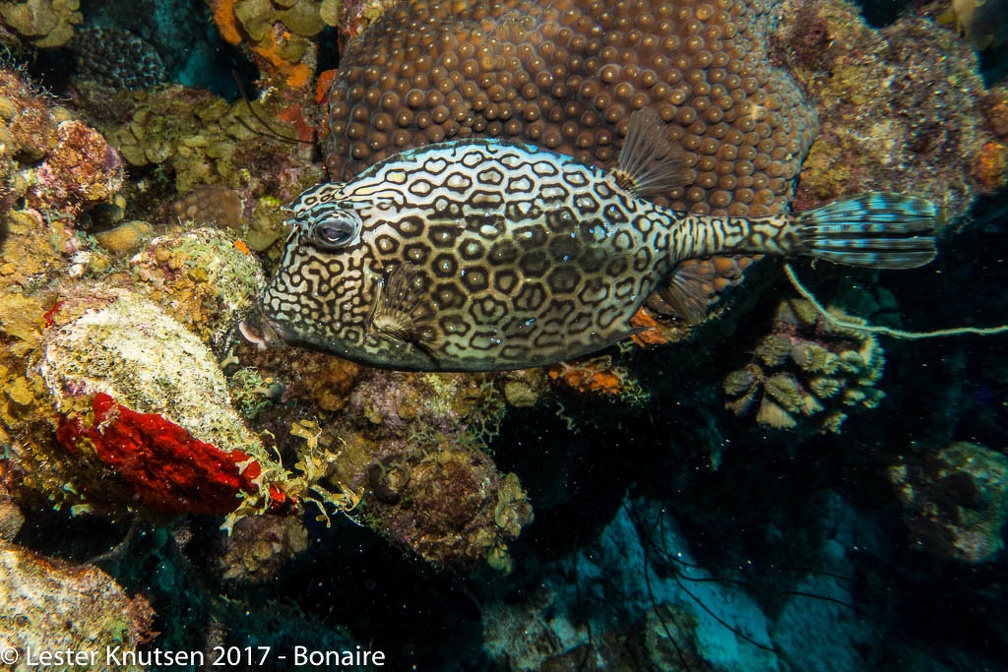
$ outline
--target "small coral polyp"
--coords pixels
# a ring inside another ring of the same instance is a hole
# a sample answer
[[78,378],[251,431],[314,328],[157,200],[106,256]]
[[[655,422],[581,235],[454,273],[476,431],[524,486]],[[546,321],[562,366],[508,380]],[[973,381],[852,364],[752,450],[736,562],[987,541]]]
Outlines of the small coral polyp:
[[[872,334],[836,328],[821,316],[809,301],[792,298],[779,304],[772,332],[763,338],[752,352],[752,359],[744,367],[729,374],[723,381],[726,408],[741,417],[755,410],[755,419],[761,425],[777,429],[794,429],[802,418],[816,417],[815,426],[821,431],[839,432],[848,412],[858,407],[875,408],[885,394],[875,387],[883,372],[884,358],[882,348]],[[834,315],[848,321],[857,320],[833,309]]]

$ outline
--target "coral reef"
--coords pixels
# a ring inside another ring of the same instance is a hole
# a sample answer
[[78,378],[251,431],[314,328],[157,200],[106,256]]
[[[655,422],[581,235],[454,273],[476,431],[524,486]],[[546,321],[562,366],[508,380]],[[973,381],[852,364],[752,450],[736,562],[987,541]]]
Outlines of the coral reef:
[[[533,141],[608,167],[616,157],[628,112],[645,104],[659,110],[687,151],[694,179],[660,199],[697,212],[775,213],[784,210],[820,116],[826,128],[799,177],[797,210],[864,187],[939,195],[954,220],[975,197],[1003,186],[1008,164],[1008,88],[985,89],[969,51],[949,31],[912,17],[875,30],[838,0],[688,0],[683,3],[506,0],[502,3],[350,0],[339,14],[336,0],[208,0],[219,31],[260,67],[257,100],[233,102],[178,84],[156,87],[148,47],[123,36],[78,27],[69,48],[96,52],[48,96],[10,67],[0,68],[0,598],[0,647],[212,650],[213,646],[353,649],[344,624],[398,668],[804,670],[896,669],[941,650],[919,633],[971,631],[955,653],[969,669],[985,669],[984,647],[1003,649],[1003,540],[1008,462],[1000,448],[1008,374],[1000,350],[960,342],[888,344],[887,423],[850,423],[832,437],[846,413],[879,403],[883,356],[874,338],[830,326],[801,300],[783,303],[771,325],[777,295],[725,302],[728,318],[692,331],[658,295],[632,319],[639,345],[681,342],[673,347],[491,375],[387,373],[298,348],[260,352],[231,338],[285,232],[283,204],[325,175],[314,154],[323,115],[311,102],[316,54],[336,23],[346,54],[331,81],[328,165],[339,179],[401,146],[468,134]],[[1002,262],[995,222],[945,232],[960,253],[917,275],[888,279],[908,324],[999,311]],[[176,2],[83,3],[88,25],[127,29],[162,48],[165,69],[176,75],[187,40],[173,56],[151,37],[159,24],[213,30]],[[0,1],[0,41],[46,44],[70,37],[75,0]],[[678,274],[713,297],[753,272],[744,257],[700,260]],[[855,289],[832,302],[877,324],[897,320],[893,293]],[[887,474],[903,507],[911,548],[891,543]],[[853,499],[841,508],[801,497],[839,489]],[[745,420],[712,411],[722,393]],[[951,435],[973,440],[927,454],[918,445],[945,445]],[[722,388],[709,372],[734,369]],[[154,606],[160,635],[148,642]]]
[[[725,407],[740,416],[756,411],[755,419],[759,424],[778,429],[797,428],[800,418],[814,418],[814,424],[822,431],[838,432],[848,413],[857,407],[874,408],[885,395],[875,387],[882,374],[885,360],[881,346],[873,335],[835,327],[818,313],[811,303],[803,299],[790,299],[779,303],[771,332],[754,348],[750,362],[724,379],[723,388],[727,398]],[[833,315],[848,321],[853,319],[834,308]]]
[[233,511],[241,498],[257,494],[259,487],[255,480],[262,472],[251,456],[239,450],[225,451],[195,438],[186,430],[160,415],[138,413],[116,402],[108,394],[98,393],[93,396],[90,416],[69,414],[61,419],[56,435],[63,447],[73,455],[96,461],[110,469],[132,494],[132,498],[150,510],[162,513],[187,513],[223,516]]
[[[549,566],[535,584],[524,586],[510,599],[496,601],[483,612],[483,647],[492,660],[513,670],[575,670],[590,656],[596,669],[727,670],[782,670],[779,652],[769,645],[769,620],[750,597],[736,587],[709,580],[709,573],[694,562],[692,554],[674,523],[662,527],[652,549],[646,546],[635,515],[653,516],[647,504],[625,501],[591,545],[575,553],[572,560]],[[650,553],[654,555],[650,569],[643,556]]]
[[[8,465],[18,476],[19,485],[75,510],[127,510],[138,503],[157,513],[204,512],[224,515],[241,508],[242,514],[284,506],[288,500],[284,487],[277,483],[287,476],[232,409],[225,380],[209,350],[192,334],[156,306],[125,290],[90,287],[79,294],[65,293],[45,316],[46,325],[24,378],[14,378],[13,388],[23,390],[6,419],[12,433],[24,437],[9,448]],[[53,449],[51,418],[57,418],[56,436],[64,450]]]
[[264,282],[262,271],[257,261],[246,250],[242,250],[228,234],[218,229],[203,228],[158,238],[130,260],[130,267],[134,280],[134,288],[143,292],[205,343],[211,346],[218,355],[223,355],[230,339],[234,337],[234,328],[253,303]]
[[[273,89],[252,104],[242,99],[232,104],[203,90],[166,86],[154,91],[117,92],[102,128],[114,146],[119,149],[128,166],[142,173],[153,173],[159,183],[170,181],[174,187],[165,199],[151,205],[147,219],[165,219],[188,226],[210,225],[237,230],[252,250],[265,251],[284,237],[282,205],[308,186],[322,180],[322,169],[311,162],[311,126],[302,113],[302,101],[308,94],[285,89]],[[110,104],[101,100],[101,90],[83,88],[90,105],[99,109]],[[151,197],[138,192],[137,200]]]
[[[336,17],[340,31],[340,40],[342,45],[359,36],[367,28],[381,17],[384,12],[396,4],[396,0],[349,0],[342,2],[341,11]],[[327,3],[323,3],[323,12]]]
[[[650,106],[669,124],[671,138],[685,150],[685,161],[694,179],[653,197],[660,203],[691,212],[756,216],[780,213],[787,206],[793,181],[816,130],[815,113],[791,78],[771,63],[762,47],[768,25],[765,2],[726,0],[710,3],[693,0],[675,6],[654,2],[620,2],[614,6],[570,0],[546,5],[530,0],[515,0],[493,4],[474,0],[452,6],[415,0],[388,9],[356,39],[349,42],[329,93],[328,170],[333,179],[348,179],[368,165],[402,149],[453,138],[490,137],[533,143],[607,168],[614,163],[632,111]],[[738,281],[748,260],[721,264],[683,263],[679,277],[700,281],[715,271],[714,290]],[[650,307],[684,317],[655,297]]]
[[1003,529],[1008,519],[1008,458],[1002,453],[976,444],[960,441],[934,453],[916,453],[901,456],[900,461],[889,469],[889,476],[904,507],[905,519],[910,532],[912,545],[938,557],[976,563],[991,560],[1004,548]]
[[[111,576],[94,566],[75,566],[63,561],[46,558],[0,540],[0,602],[5,606],[0,612],[0,651],[16,650],[23,664],[28,664],[23,655],[30,648],[34,653],[37,665],[39,652],[82,652],[86,666],[104,666],[106,649],[135,650],[153,637],[154,614],[149,604],[142,596],[128,597]],[[59,669],[70,669],[81,664],[75,660],[65,660],[63,664],[52,661]],[[139,670],[143,668],[131,666],[123,669]],[[4,663],[14,662],[5,657]],[[89,652],[96,652],[93,660]]]
[[[491,377],[456,374],[395,373],[374,370],[315,353],[299,351],[293,361],[290,354],[273,350],[249,353],[237,351],[244,364],[254,366],[256,378],[281,390],[278,405],[297,398],[297,415],[275,416],[279,409],[263,408],[256,411],[259,424],[276,427],[272,433],[289,437],[286,444],[328,475],[328,491],[342,494],[353,517],[435,565],[469,571],[484,563],[505,572],[512,566],[507,546],[532,519],[531,506],[515,474],[500,474],[484,447],[486,438],[496,433],[505,410],[505,395]],[[542,386],[539,376],[510,375],[511,397],[524,405],[532,405]]]
[[308,84],[315,68],[317,45],[313,39],[328,25],[335,26],[338,20],[338,3],[333,0],[280,0],[272,2],[268,0],[208,0],[213,13],[214,20],[222,36],[227,42],[246,48],[266,78],[281,79],[288,87],[301,88]]
[[69,45],[75,52],[79,77],[115,89],[142,89],[151,88],[165,82],[167,78],[164,65],[158,53],[152,45],[135,34],[115,28],[87,26],[77,29]]
[[101,134],[76,120],[67,120],[59,123],[56,130],[57,145],[50,151],[34,173],[33,184],[26,193],[28,206],[41,210],[53,210],[60,208],[65,214],[76,214],[86,207],[111,200],[123,185],[123,163],[117,151],[110,146]]
[[515,474],[501,475],[483,448],[481,437],[495,432],[504,410],[502,395],[488,380],[455,374],[402,374],[369,371],[357,382],[343,414],[358,421],[340,430],[341,448],[335,452],[331,474],[352,489],[364,488],[361,513],[368,524],[433,564],[468,569],[485,560],[499,570],[511,569],[506,543],[517,537],[522,527],[532,520],[531,506]]
[[484,136],[531,142],[592,164],[611,165],[626,129],[626,119],[632,110],[652,106],[671,127],[672,137],[686,150],[686,162],[696,173],[691,187],[672,188],[665,202],[681,210],[755,216],[780,212],[789,198],[790,186],[815,132],[815,116],[792,81],[767,60],[755,31],[759,2],[680,3],[675,7],[650,2],[620,3],[613,7],[568,1],[549,5],[521,0],[495,4],[468,2],[453,7],[415,0],[389,10],[347,48],[330,94],[329,173],[342,180],[395,151],[445,139]]
[[841,197],[884,187],[926,197],[945,206],[950,222],[965,214],[977,194],[990,192],[1004,181],[1003,166],[993,175],[989,153],[981,150],[991,138],[981,109],[985,88],[977,70],[977,58],[970,48],[949,31],[937,30],[930,21],[907,15],[879,31],[866,25],[857,7],[842,0],[790,0],[784,4],[782,24],[776,37],[779,54],[795,77],[806,87],[817,106],[822,127],[803,166],[795,198],[795,210],[810,209]]
[[70,111],[55,105],[54,101],[33,88],[16,69],[0,66],[0,215],[4,214],[17,200],[25,198],[28,208],[39,211],[48,218],[77,215],[84,209],[111,200],[122,186],[124,178],[122,159],[98,132],[72,117]]
[[20,40],[37,47],[57,47],[65,44],[71,39],[75,26],[83,22],[79,0],[21,0],[0,3],[0,25],[4,32],[0,36],[0,41]]
[[[170,167],[175,179],[177,193],[184,196],[201,184],[221,184],[233,188],[240,188],[243,193],[270,194],[277,197],[292,196],[312,178],[318,179],[318,172],[300,176],[275,170],[279,166],[288,166],[299,158],[307,166],[308,150],[292,152],[290,146],[269,136],[270,129],[264,129],[244,100],[232,104],[205,91],[170,86],[156,92],[125,92],[117,94],[115,101],[120,108],[114,118],[126,118],[126,122],[107,129],[108,136],[130,166],[141,167],[150,165]],[[254,170],[259,165],[272,165],[273,172]],[[268,103],[261,100],[252,104],[257,107]],[[259,113],[265,117],[275,118],[273,114]],[[277,100],[274,104],[282,107],[283,103]]]

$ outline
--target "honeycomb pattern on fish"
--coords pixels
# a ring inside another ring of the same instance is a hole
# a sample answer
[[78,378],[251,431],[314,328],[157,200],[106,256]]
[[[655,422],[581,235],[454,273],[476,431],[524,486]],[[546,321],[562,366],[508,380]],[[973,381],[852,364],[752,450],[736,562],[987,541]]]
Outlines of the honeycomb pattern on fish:
[[290,277],[286,287],[272,288],[263,301],[268,311],[281,313],[294,298],[311,307],[300,311],[297,329],[330,340],[324,332],[336,317],[344,328],[342,342],[362,349],[375,347],[368,329],[381,293],[394,283],[377,269],[398,268],[410,296],[429,297],[431,305],[410,316],[418,327],[413,340],[435,345],[441,358],[483,367],[491,360],[505,367],[530,360],[555,360],[558,353],[587,352],[627,336],[625,305],[641,301],[669,270],[667,229],[655,226],[653,206],[608,184],[600,170],[541,151],[487,141],[412,152],[397,161],[383,163],[348,184],[323,185],[306,194],[292,206],[296,214],[332,202],[351,208],[368,223],[362,239],[367,248],[363,254],[323,260],[304,247],[289,247],[281,265]]
[[678,164],[669,155],[656,173],[632,157],[653,155],[657,116],[645,111],[634,114],[634,129],[618,168],[608,172],[547,150],[486,139],[449,141],[411,150],[374,165],[349,183],[321,184],[306,191],[291,204],[294,225],[276,275],[261,298],[258,314],[243,323],[243,334],[263,347],[279,341],[311,347],[366,364],[400,369],[480,371],[538,366],[596,351],[633,334],[630,318],[680,261],[722,253],[808,254],[837,262],[880,268],[913,268],[934,257],[934,206],[922,199],[884,194],[869,195],[802,214],[748,218],[678,213],[637,196]]

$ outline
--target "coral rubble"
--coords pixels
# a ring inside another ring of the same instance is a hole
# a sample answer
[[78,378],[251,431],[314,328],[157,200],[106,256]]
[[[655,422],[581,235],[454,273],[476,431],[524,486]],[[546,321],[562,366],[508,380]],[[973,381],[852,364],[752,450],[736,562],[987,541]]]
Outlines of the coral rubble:
[[[803,299],[790,299],[779,304],[771,333],[765,336],[753,350],[752,359],[744,367],[729,374],[723,381],[723,388],[728,399],[724,406],[741,417],[755,410],[755,419],[759,424],[778,429],[790,429],[797,426],[800,418],[815,416],[819,430],[837,432],[850,411],[859,407],[874,408],[885,395],[874,386],[881,377],[885,361],[881,346],[873,335],[837,327],[825,319],[810,302]],[[834,315],[849,321],[853,319],[835,310]]]
[[[0,602],[5,606],[0,612],[0,650],[17,652],[20,658],[29,649],[35,652],[37,665],[39,652],[80,651],[88,655],[89,664],[105,665],[105,649],[134,651],[153,637],[154,614],[148,602],[141,596],[129,597],[107,573],[93,566],[76,566],[64,561],[49,559],[0,540]],[[78,666],[73,660],[61,670]],[[91,659],[88,652],[95,652],[96,657]],[[130,670],[142,669],[131,665]]]
[[937,557],[976,562],[992,560],[1004,547],[1003,529],[1008,519],[1008,457],[1003,453],[969,442],[956,442],[932,454],[913,454],[902,456],[899,462],[889,468],[889,476],[904,507],[905,517],[913,545]]
[[968,45],[924,19],[906,15],[880,31],[867,25],[856,6],[843,0],[790,0],[783,5],[782,24],[776,37],[780,56],[816,103],[822,127],[803,166],[796,196],[796,210],[809,209],[841,197],[879,188],[879,186],[924,196],[944,205],[951,222],[965,214],[977,194],[988,192],[1003,182],[1004,171],[993,177],[983,147],[991,138],[982,108],[985,87],[979,75],[976,57]]

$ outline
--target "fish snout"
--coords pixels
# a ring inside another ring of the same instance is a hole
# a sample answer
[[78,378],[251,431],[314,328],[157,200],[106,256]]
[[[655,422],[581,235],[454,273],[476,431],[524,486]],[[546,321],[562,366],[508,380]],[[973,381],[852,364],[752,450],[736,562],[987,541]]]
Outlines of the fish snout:
[[280,346],[285,343],[280,327],[264,315],[257,309],[245,319],[239,323],[238,329],[243,338],[250,343],[255,345],[260,350],[265,350],[270,347]]

